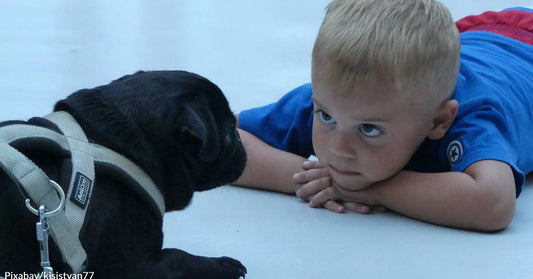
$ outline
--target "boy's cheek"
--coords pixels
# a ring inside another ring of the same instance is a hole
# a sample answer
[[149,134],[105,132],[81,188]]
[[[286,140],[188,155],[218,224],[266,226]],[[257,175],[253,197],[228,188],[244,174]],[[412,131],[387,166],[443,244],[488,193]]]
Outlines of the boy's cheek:
[[316,154],[318,148],[319,150],[322,144],[323,145],[324,144],[325,134],[318,126],[316,119],[314,119],[312,129],[312,144]]
[[324,152],[327,145],[328,140],[327,136],[322,133],[321,133],[315,129],[313,129],[312,140],[313,149],[316,155],[316,157],[312,156],[321,162],[320,163],[325,166],[326,160],[327,162]]

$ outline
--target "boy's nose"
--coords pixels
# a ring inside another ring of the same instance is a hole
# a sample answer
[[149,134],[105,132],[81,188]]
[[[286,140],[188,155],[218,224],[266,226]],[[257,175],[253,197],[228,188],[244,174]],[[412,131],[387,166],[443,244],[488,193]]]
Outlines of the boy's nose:
[[356,155],[355,143],[354,141],[353,134],[350,135],[344,132],[332,132],[329,142],[329,148],[332,153],[337,156],[341,157],[354,158]]

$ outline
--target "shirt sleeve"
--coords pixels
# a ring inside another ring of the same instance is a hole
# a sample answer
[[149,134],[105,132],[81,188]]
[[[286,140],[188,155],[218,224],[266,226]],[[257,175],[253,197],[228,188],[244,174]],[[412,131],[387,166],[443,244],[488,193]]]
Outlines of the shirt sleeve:
[[469,166],[476,162],[483,160],[495,160],[507,163],[512,169],[514,176],[517,197],[520,194],[525,180],[525,174],[519,166],[519,155],[516,146],[515,137],[512,130],[507,122],[505,115],[493,107],[485,105],[457,120],[450,131],[446,135],[443,148],[452,171],[464,172]]
[[276,148],[302,156],[307,158],[314,153],[312,145],[312,126],[313,114],[312,91],[311,84],[306,84],[289,92],[277,102],[265,106],[243,111],[239,114],[239,128],[251,133],[266,143]]

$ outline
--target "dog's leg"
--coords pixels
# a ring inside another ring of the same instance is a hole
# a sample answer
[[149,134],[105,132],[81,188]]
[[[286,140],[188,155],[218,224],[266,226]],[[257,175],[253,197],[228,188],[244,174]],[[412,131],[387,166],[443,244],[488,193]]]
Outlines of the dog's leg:
[[109,254],[105,255],[107,259],[107,265],[98,265],[88,268],[94,279],[131,279],[135,278],[168,279],[234,279],[245,278],[247,270],[239,261],[228,257],[220,257],[216,258],[197,256],[189,254],[181,250],[175,249],[163,249],[159,253],[151,254],[147,253],[133,258],[124,256],[118,257],[112,255],[113,251]]
[[247,270],[239,261],[228,257],[220,257],[216,258],[197,256],[189,254],[181,250],[175,249],[163,249],[158,258],[158,262],[145,265],[143,272],[146,278],[162,278],[185,279],[193,278],[198,279],[237,279],[245,277]]

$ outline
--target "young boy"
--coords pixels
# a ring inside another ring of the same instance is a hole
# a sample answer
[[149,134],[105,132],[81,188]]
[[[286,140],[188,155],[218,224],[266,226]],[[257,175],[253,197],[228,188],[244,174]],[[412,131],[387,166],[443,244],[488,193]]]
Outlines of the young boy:
[[[438,2],[430,0],[336,0],[329,5],[313,49],[312,60],[312,85],[304,85],[290,92],[275,104],[241,112],[238,117],[241,136],[248,154],[248,164],[237,185],[295,194],[315,207],[322,206],[336,212],[349,210],[361,213],[387,208],[411,217],[436,224],[467,229],[492,231],[505,228],[513,219],[516,199],[522,189],[526,175],[533,167],[533,10],[517,9],[465,18],[455,25],[447,8]],[[315,162],[305,160],[313,153],[319,159]]]

